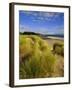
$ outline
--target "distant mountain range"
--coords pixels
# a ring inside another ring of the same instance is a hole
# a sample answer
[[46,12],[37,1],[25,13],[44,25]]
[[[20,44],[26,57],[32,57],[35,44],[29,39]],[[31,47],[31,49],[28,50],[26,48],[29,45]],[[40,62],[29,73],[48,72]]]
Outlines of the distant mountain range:
[[20,32],[21,35],[38,35],[42,37],[47,38],[49,36],[57,37],[61,37],[64,38],[64,34],[44,34],[33,32]]

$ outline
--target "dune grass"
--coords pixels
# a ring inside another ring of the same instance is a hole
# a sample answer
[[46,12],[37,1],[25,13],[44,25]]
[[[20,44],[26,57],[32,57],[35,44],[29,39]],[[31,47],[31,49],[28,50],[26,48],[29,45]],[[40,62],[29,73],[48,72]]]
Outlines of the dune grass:
[[[59,64],[56,58],[57,58],[51,51],[51,46],[49,46],[48,42],[40,37],[36,35],[20,35],[19,40],[19,47],[20,51],[19,49],[20,57],[20,63],[19,68],[20,66],[19,70],[20,74],[19,72],[19,78],[21,79],[36,78],[43,78],[52,77],[56,76],[57,71],[59,74],[59,70],[61,69],[56,69],[58,68],[58,64]],[[57,65],[57,68],[56,67]]]
[[65,56],[64,55],[64,43],[62,42],[57,42],[59,43],[54,43],[53,47],[53,51],[59,55]]

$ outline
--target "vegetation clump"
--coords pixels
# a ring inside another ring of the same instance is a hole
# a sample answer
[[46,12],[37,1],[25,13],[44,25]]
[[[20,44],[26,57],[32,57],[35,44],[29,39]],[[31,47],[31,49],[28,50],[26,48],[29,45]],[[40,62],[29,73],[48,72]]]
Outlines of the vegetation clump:
[[48,42],[47,42],[40,37],[36,35],[20,35],[20,40],[19,44],[20,48],[19,46],[20,50],[20,73],[19,78],[21,79],[32,78],[36,78],[49,77],[53,77],[54,67],[55,61],[56,61],[55,57],[52,53],[48,44]]
[[53,46],[53,51],[58,54],[62,56],[64,56],[64,43],[55,43]]

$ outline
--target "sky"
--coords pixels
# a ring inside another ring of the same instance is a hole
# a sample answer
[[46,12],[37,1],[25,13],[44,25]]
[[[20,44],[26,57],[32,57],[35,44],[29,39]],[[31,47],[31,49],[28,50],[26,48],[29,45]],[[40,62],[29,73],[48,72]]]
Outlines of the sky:
[[64,13],[56,12],[50,12],[36,11],[28,11],[20,10],[19,13],[19,26],[20,32],[25,32],[23,31],[29,32],[33,32],[45,34],[64,34]]

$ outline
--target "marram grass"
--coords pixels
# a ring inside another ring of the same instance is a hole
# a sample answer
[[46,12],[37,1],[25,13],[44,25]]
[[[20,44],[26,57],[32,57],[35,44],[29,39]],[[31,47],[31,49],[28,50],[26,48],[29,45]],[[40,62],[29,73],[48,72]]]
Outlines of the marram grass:
[[19,78],[22,79],[34,78],[53,77],[54,69],[54,65],[56,61],[55,57],[52,53],[48,44],[48,42],[47,42],[40,37],[36,35],[20,35],[19,45],[20,51],[19,50],[20,56],[20,66],[19,73],[20,71],[19,76]]

